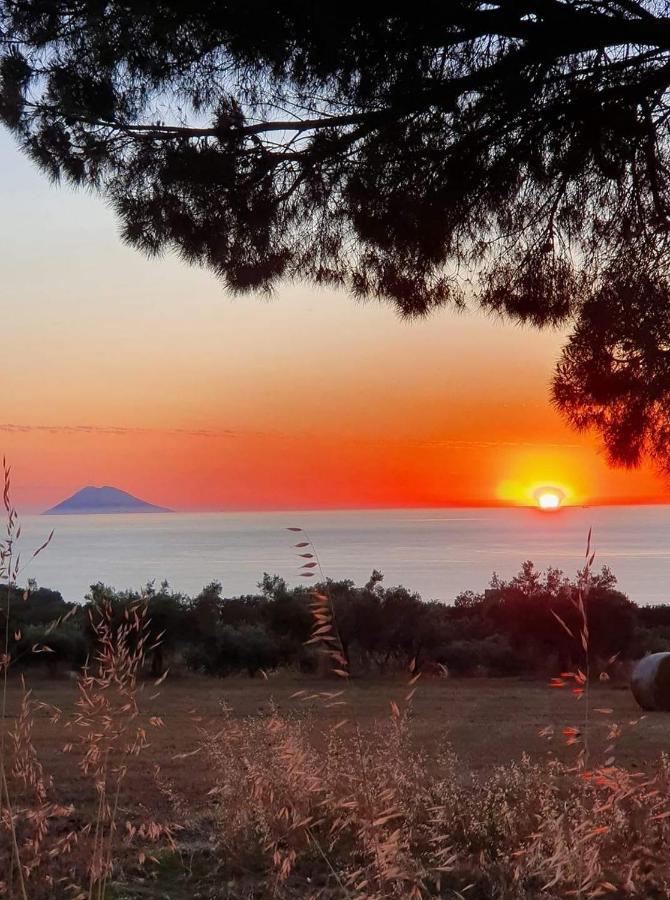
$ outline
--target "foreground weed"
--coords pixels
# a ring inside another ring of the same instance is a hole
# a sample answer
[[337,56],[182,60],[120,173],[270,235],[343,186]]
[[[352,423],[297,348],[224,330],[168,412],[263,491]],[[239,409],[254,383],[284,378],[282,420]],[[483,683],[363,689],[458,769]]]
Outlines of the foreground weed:
[[[144,602],[125,608],[121,620],[117,622],[112,604],[103,601],[90,616],[90,624],[99,652],[78,678],[75,714],[63,723],[73,737],[63,750],[77,756],[77,764],[82,776],[92,784],[97,800],[95,818],[78,832],[77,841],[86,843],[88,878],[87,900],[104,900],[114,865],[114,852],[120,841],[119,828],[120,798],[130,767],[150,746],[147,729],[163,727],[162,719],[142,716],[140,705],[140,679],[148,652],[154,648],[149,643],[150,622]],[[161,839],[173,845],[173,828],[149,819],[135,823],[126,820],[122,844],[126,846],[139,843],[154,843]],[[62,715],[60,710],[42,704],[56,723]],[[145,855],[141,850],[139,857],[143,862]]]
[[[623,821],[629,828],[634,811],[634,821],[646,817],[648,826],[668,818],[667,768],[663,760],[656,776],[650,777],[642,773],[632,773],[616,765],[615,748],[623,729],[619,723],[611,721],[612,708],[591,706],[592,669],[588,604],[591,575],[595,554],[592,550],[592,533],[589,529],[583,567],[579,574],[577,590],[572,600],[577,625],[572,627],[554,612],[555,619],[575,643],[582,660],[575,671],[566,671],[551,680],[550,688],[563,689],[572,684],[571,692],[582,707],[581,726],[565,725],[562,736],[566,745],[576,749],[575,765],[567,770],[566,775],[576,777],[572,801],[558,819],[545,818],[530,839],[527,853],[540,859],[549,878],[543,886],[545,891],[569,880],[574,883],[573,894],[579,898],[619,892],[634,893],[637,879],[644,876],[654,843],[637,846],[626,868],[615,866],[608,870],[602,860],[614,852],[619,842],[626,842],[616,826]],[[602,759],[598,762],[593,754],[594,730],[604,734]],[[597,676],[600,681],[609,681],[608,669],[619,656],[614,654]],[[603,727],[597,727],[593,717],[603,717]],[[543,729],[541,735],[552,738],[551,729]],[[634,727],[642,720],[642,716],[627,723]],[[547,848],[552,848],[547,858]]]
[[[11,472],[3,460],[6,531],[0,546],[0,578],[7,589],[2,666],[2,725],[0,743],[0,894],[25,899],[60,896],[92,900],[103,900],[109,892],[116,852],[122,847],[173,842],[172,829],[151,819],[131,821],[127,815],[122,835],[120,827],[120,801],[129,768],[149,746],[148,729],[163,726],[160,719],[143,716],[140,709],[140,679],[148,650],[149,621],[145,602],[125,609],[119,622],[112,605],[104,602],[91,612],[89,626],[97,653],[77,679],[77,698],[74,715],[63,722],[71,736],[63,751],[77,755],[79,774],[91,784],[96,801],[93,821],[83,822],[73,803],[59,800],[57,787],[41,764],[33,740],[34,716],[46,713],[55,724],[65,718],[61,710],[35,700],[23,681],[20,708],[12,730],[6,729],[8,672],[17,659],[10,654],[11,638],[18,644],[21,634],[9,635],[9,618],[12,602],[22,602],[16,584],[21,569],[18,542],[22,532],[10,498]],[[57,628],[74,613],[75,607],[47,627],[47,633]],[[32,560],[48,546],[54,532],[31,554]],[[48,646],[32,645],[31,654],[52,652]]]
[[[0,543],[0,583],[5,585],[7,598],[5,611],[4,638],[0,655],[0,669],[2,680],[2,698],[0,706],[0,825],[9,835],[10,853],[7,881],[0,880],[0,889],[13,893],[15,876],[19,895],[26,900],[27,896],[26,888],[25,865],[22,859],[17,834],[17,817],[9,784],[6,723],[8,674],[13,661],[10,651],[10,614],[18,577],[21,572],[21,558],[18,543],[22,533],[17,512],[11,500],[11,469],[3,456],[2,463],[3,486],[2,501],[5,513],[5,534]],[[53,536],[53,529],[45,542],[32,552],[31,559],[37,557],[49,544]],[[41,648],[34,648],[38,653]]]

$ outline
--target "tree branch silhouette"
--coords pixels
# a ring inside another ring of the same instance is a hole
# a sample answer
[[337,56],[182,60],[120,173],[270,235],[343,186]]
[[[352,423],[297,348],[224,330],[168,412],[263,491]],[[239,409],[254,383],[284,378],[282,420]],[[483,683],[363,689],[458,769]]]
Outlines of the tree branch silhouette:
[[[668,470],[657,411],[670,384],[664,353],[665,299],[670,283],[670,6],[667,0],[453,0],[449,3],[386,4],[383,11],[347,0],[333,7],[299,0],[223,0],[216,4],[161,0],[152,4],[86,1],[0,0],[0,118],[35,162],[53,178],[95,187],[114,205],[127,242],[151,255],[175,249],[185,261],[209,267],[230,291],[271,290],[283,278],[347,288],[355,297],[387,300],[405,317],[424,315],[438,306],[472,304],[515,321],[573,329],[553,384],[556,404],[574,425],[599,430],[615,463],[636,464],[647,453]],[[612,362],[626,345],[626,375],[607,382],[603,370],[611,341],[600,325],[616,309],[619,332]],[[649,304],[660,304],[654,325],[638,327]],[[647,377],[633,377],[634,359],[643,359]]]

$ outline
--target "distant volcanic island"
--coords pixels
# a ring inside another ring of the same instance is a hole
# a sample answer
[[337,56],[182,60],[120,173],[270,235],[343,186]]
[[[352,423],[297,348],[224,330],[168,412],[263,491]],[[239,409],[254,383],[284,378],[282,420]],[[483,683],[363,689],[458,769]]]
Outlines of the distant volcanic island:
[[87,486],[43,513],[45,515],[64,515],[150,513],[158,513],[171,512],[171,510],[146,502],[122,490],[108,486],[99,487]]

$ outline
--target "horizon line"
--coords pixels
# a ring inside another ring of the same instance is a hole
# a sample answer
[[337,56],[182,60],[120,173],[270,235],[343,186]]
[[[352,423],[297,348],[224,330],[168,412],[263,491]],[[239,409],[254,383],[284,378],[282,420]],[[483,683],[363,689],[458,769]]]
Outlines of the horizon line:
[[[193,514],[212,515],[228,513],[262,513],[367,512],[462,509],[485,510],[533,510],[545,516],[560,516],[561,511],[575,509],[644,506],[670,506],[670,496],[662,498],[620,498],[611,500],[601,499],[583,503],[563,503],[559,509],[543,510],[533,503],[511,503],[491,501],[412,504],[401,505],[391,504],[378,505],[304,506],[232,506],[213,508],[185,507],[181,508],[173,506],[160,512],[140,511],[136,512],[112,513],[101,512],[52,514],[70,518],[85,515],[140,515],[144,516],[157,515]],[[54,507],[26,509],[23,515],[44,515]]]

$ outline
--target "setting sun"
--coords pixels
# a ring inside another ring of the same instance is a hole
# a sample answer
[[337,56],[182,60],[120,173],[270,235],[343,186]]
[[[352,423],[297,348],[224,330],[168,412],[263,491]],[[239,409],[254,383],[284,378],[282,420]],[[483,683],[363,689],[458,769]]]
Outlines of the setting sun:
[[563,499],[563,492],[558,489],[552,488],[542,488],[537,491],[535,496],[539,508],[543,510],[554,510],[559,508]]

